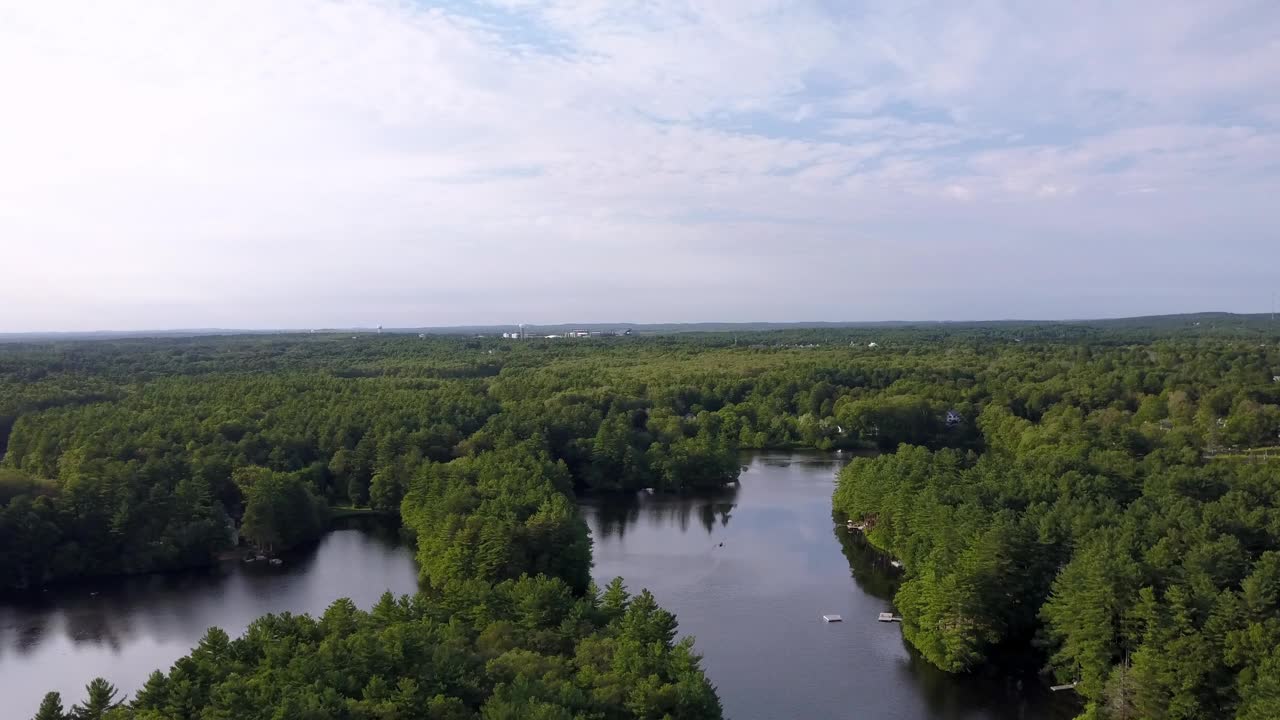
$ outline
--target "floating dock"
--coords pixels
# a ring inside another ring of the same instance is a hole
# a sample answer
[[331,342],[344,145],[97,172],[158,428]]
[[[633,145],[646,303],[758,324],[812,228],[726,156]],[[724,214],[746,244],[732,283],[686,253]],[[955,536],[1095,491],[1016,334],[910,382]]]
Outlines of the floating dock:
[[1051,686],[1050,690],[1055,692],[1074,689],[1079,683],[1079,680],[1071,683],[1067,684]]
[[878,619],[879,622],[901,622],[902,618],[891,613],[887,612],[883,612],[879,614]]
[[832,623],[833,622],[842,622],[842,616],[835,614],[831,614],[829,615],[823,615],[822,618],[824,622]]

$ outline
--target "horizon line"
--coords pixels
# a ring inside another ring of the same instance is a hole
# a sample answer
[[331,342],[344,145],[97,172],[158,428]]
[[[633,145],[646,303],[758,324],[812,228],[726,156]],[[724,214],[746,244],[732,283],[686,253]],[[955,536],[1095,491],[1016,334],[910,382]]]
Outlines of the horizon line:
[[1242,313],[1223,311],[1196,311],[1179,313],[1061,318],[975,318],[955,320],[912,319],[862,320],[746,320],[652,321],[648,322],[618,321],[519,323],[483,323],[386,327],[375,325],[284,327],[193,327],[122,329],[0,331],[0,337],[100,335],[142,335],[153,334],[182,335],[211,334],[229,335],[238,334],[297,334],[363,332],[401,333],[431,331],[463,331],[481,329],[529,328],[624,327],[639,328],[650,326],[672,327],[721,326],[836,326],[982,324],[989,323],[1064,324],[1110,321],[1216,316],[1242,318],[1275,316],[1268,312]]

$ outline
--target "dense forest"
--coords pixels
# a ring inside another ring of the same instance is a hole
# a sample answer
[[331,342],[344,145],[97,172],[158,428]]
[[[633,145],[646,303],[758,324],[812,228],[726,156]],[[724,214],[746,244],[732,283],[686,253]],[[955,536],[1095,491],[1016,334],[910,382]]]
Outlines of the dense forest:
[[[434,708],[427,717],[719,717],[719,706],[689,646],[675,641],[675,623],[643,593],[629,600],[620,585],[601,591],[590,584],[590,539],[572,499],[585,491],[694,491],[734,482],[742,448],[878,448],[886,454],[850,463],[835,493],[835,510],[865,523],[870,541],[903,561],[906,573],[897,598],[906,637],[931,662],[952,672],[973,669],[1013,649],[1033,649],[1051,673],[1090,699],[1087,717],[1268,717],[1280,703],[1280,454],[1269,456],[1280,429],[1280,354],[1267,327],[1104,327],[1056,325],[815,329],[554,340],[362,334],[180,338],[0,344],[0,588],[17,591],[93,575],[136,573],[208,564],[244,545],[269,553],[314,540],[335,514],[357,508],[398,517],[416,540],[424,593],[363,612],[339,601],[323,618],[266,617],[236,641],[216,633],[115,713],[123,717],[264,717],[265,708],[288,708],[287,717],[402,717],[403,703]],[[109,686],[91,692],[75,717],[105,717]],[[265,638],[291,648],[285,658]]]
[[1280,360],[1273,345],[1159,343],[1119,347],[1034,350],[1020,371],[997,361],[974,380],[986,397],[972,398],[982,409],[974,419],[982,441],[980,449],[902,444],[895,453],[853,461],[842,473],[834,507],[865,528],[869,540],[901,560],[906,578],[896,596],[905,636],[930,661],[947,671],[971,670],[1014,646],[1041,649],[1053,674],[1090,700],[1087,718],[1275,718],[1280,716],[1280,447]]
[[563,581],[542,576],[491,584],[474,579],[450,587],[448,591],[395,599],[389,594],[367,612],[342,599],[334,602],[322,616],[268,615],[256,620],[241,637],[233,640],[218,628],[211,628],[191,654],[177,661],[167,674],[156,671],[128,705],[118,702],[116,689],[99,679],[88,685],[84,702],[66,711],[57,693],[48,694],[35,720],[169,720],[175,718],[214,718],[230,720],[304,720],[320,718],[458,720],[572,720],[578,718],[720,718],[720,703],[687,639],[676,641],[676,621],[645,591],[631,598],[619,580],[600,592],[574,593]]

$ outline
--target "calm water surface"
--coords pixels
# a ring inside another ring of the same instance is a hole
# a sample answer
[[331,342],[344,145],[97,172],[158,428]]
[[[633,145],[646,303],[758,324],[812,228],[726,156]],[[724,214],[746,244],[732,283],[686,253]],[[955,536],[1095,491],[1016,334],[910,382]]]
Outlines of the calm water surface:
[[230,563],[210,571],[129,578],[53,590],[31,599],[0,601],[0,718],[27,718],[33,715],[45,691],[59,690],[67,706],[84,698],[84,685],[97,675],[106,678],[130,696],[156,668],[167,670],[174,660],[188,653],[211,625],[221,627],[235,638],[261,614],[284,611],[319,614],[338,597],[350,597],[358,606],[368,609],[386,589],[398,594],[416,592],[416,570],[412,550],[400,543],[395,533],[368,528],[343,529],[328,533],[314,549],[286,557],[286,565]]
[[[647,586],[662,605],[676,614],[682,633],[694,635],[708,674],[717,687],[728,718],[735,720],[829,719],[906,720],[1036,720],[1074,717],[1076,709],[1069,698],[1052,697],[1031,678],[956,678],[935,670],[906,647],[897,624],[876,622],[877,614],[891,609],[894,575],[886,560],[832,521],[831,496],[838,460],[830,455],[763,454],[751,457],[737,490],[706,498],[672,498],[642,494],[632,502],[588,498],[582,510],[594,536],[595,579],[602,584],[621,575],[633,593]],[[823,623],[823,614],[842,614],[844,623]]]
[[[1030,679],[950,677],[929,667],[904,646],[898,625],[876,623],[876,614],[890,608],[894,577],[885,560],[832,522],[830,500],[837,463],[830,455],[763,454],[751,457],[739,488],[708,498],[667,498],[642,494],[633,500],[584,500],[582,509],[594,535],[595,576],[603,582],[621,574],[633,592],[647,586],[678,617],[682,632],[695,635],[708,673],[718,688],[728,717],[737,720],[833,719],[970,720],[1056,720],[1074,715],[1069,698],[1049,697]],[[215,625],[236,637],[257,616],[270,612],[321,613],[334,599],[345,596],[368,609],[386,589],[398,594],[416,591],[416,570],[411,551],[391,533],[364,529],[335,530],[311,550],[288,558],[284,566],[232,563],[211,571],[122,579],[49,591],[34,598],[0,601],[0,719],[31,717],[46,690],[59,690],[67,704],[82,700],[84,684],[101,675],[131,695],[155,668],[166,669]],[[823,624],[821,614],[843,614],[843,624]]]

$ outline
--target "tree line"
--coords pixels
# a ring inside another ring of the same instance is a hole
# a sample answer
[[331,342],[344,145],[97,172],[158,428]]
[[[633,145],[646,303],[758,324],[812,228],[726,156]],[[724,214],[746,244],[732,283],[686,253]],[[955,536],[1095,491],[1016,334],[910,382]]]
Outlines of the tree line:
[[[1219,450],[1273,445],[1280,427],[1280,353],[1249,338],[1056,328],[809,330],[758,334],[741,343],[729,334],[514,342],[483,338],[339,336],[203,338],[0,346],[0,415],[7,427],[0,473],[0,587],[18,589],[97,574],[145,572],[206,564],[243,542],[273,552],[308,542],[324,531],[331,509],[356,505],[398,517],[415,538],[425,597],[447,604],[466,588],[512,587],[536,578],[590,604],[590,540],[572,499],[582,492],[684,491],[718,487],[737,479],[739,448],[879,448],[888,454],[849,465],[834,497],[835,509],[868,522],[870,540],[903,560],[908,574],[898,595],[906,636],[932,662],[953,672],[975,668],[1008,646],[1033,648],[1064,681],[1078,680],[1095,717],[1191,716],[1210,710],[1251,718],[1267,704],[1276,611],[1266,549],[1276,538],[1275,466],[1213,455]],[[473,694],[438,691],[462,716],[507,717],[485,707],[512,678]],[[355,687],[332,695],[315,684],[316,717],[397,717],[354,714]],[[574,680],[557,686],[562,708],[590,717],[663,717],[632,712],[623,698],[597,716],[569,696]],[[407,662],[378,673],[379,683],[424,682]],[[1185,658],[1201,633],[1195,675],[1180,676],[1168,663]],[[259,691],[283,703],[293,684],[261,681]],[[575,674],[587,660],[566,640],[558,648]],[[230,716],[210,692],[197,699],[212,717]],[[140,696],[117,712],[150,712]],[[236,662],[257,663],[247,649]]]

